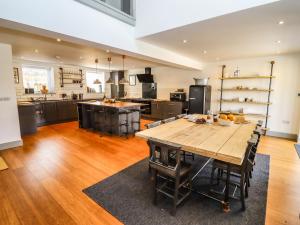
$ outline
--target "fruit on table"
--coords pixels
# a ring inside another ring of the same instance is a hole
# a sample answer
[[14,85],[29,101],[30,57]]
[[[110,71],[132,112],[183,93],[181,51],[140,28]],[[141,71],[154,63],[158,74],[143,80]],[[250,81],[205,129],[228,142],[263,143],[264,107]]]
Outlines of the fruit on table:
[[225,120],[229,119],[228,118],[228,116],[224,114],[220,114],[219,118]]
[[227,116],[230,121],[234,121],[235,120],[235,116],[231,114],[230,114]]

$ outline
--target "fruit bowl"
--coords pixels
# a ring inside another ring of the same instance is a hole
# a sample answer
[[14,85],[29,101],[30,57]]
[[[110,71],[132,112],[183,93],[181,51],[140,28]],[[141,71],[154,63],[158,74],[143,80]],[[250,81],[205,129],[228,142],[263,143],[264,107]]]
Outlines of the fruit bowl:
[[233,121],[226,119],[228,120],[220,119],[219,117],[218,122],[221,126],[231,126],[233,123]]

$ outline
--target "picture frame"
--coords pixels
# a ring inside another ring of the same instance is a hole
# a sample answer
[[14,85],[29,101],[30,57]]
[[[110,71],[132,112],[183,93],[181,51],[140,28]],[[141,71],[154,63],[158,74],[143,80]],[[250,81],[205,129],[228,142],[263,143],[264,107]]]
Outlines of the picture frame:
[[136,75],[129,75],[129,85],[131,86],[135,86],[136,84]]
[[15,84],[19,84],[19,69],[16,67],[13,68],[13,72],[14,80]]

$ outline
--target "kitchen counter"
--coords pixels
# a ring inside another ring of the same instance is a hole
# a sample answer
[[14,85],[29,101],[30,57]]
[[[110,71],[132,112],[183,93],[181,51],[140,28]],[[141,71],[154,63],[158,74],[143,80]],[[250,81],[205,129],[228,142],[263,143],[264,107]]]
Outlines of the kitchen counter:
[[91,129],[104,133],[107,133],[120,136],[132,134],[140,130],[140,118],[141,108],[144,104],[140,103],[124,102],[108,103],[97,101],[90,101],[86,102],[79,102],[77,103],[79,126],[80,128]]
[[83,104],[88,105],[99,106],[115,108],[127,108],[138,107],[143,105],[145,104],[140,103],[124,102],[120,101],[120,102],[111,103],[107,103],[100,101],[88,101],[84,102],[78,102],[78,104]]

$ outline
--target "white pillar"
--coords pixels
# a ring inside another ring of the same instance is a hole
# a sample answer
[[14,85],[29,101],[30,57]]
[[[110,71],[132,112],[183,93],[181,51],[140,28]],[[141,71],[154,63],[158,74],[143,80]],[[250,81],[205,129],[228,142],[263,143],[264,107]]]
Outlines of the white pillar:
[[16,93],[14,83],[13,73],[12,58],[12,49],[10,45],[0,43],[0,150],[15,147],[22,145],[22,141],[20,133],[20,129],[18,111],[17,106]]

